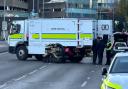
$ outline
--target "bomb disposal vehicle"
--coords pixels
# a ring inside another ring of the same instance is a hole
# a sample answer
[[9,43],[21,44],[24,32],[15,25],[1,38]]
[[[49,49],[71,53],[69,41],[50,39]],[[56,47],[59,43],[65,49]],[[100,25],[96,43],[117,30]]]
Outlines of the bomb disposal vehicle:
[[10,27],[10,34],[8,38],[9,48],[9,52],[12,53],[16,54],[17,58],[20,60],[25,60],[30,57],[35,56],[38,60],[42,60],[46,62],[61,62],[67,60],[65,59],[69,59],[72,62],[80,62],[84,56],[85,52],[86,54],[86,49],[87,49],[92,46],[93,34],[93,29],[95,29],[93,25],[93,20],[88,20],[70,19],[27,19],[29,20],[19,21],[13,21]]

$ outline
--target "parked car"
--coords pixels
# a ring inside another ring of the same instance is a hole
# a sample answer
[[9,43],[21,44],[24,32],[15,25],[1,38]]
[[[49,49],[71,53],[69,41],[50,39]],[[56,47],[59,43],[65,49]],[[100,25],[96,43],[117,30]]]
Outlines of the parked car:
[[115,42],[113,45],[111,51],[113,57],[116,53],[121,52],[128,50],[128,46],[127,46],[126,42]]
[[102,74],[104,77],[103,76],[103,81],[101,87],[101,89],[128,89],[128,52],[120,52],[122,53],[117,53],[114,57],[109,68],[108,67],[108,71],[107,68],[103,68],[102,73]]

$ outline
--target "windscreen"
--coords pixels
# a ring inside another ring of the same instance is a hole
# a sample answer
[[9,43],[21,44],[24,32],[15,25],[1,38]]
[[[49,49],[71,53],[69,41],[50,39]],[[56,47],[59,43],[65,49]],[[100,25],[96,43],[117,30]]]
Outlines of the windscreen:
[[124,33],[120,34],[122,33],[116,33],[118,34],[114,34],[114,41],[117,42],[127,42],[128,36],[127,34],[122,34]]
[[127,47],[126,43],[118,43],[116,44],[115,45],[115,49],[118,49],[118,47]]
[[121,57],[117,57],[113,64],[112,69],[111,67],[110,73],[128,73],[128,56],[125,56]]

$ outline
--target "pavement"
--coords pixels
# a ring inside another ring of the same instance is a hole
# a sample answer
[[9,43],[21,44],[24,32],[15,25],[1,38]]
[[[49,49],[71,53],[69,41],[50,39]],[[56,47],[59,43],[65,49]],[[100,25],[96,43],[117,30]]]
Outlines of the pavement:
[[0,53],[5,52],[9,51],[8,50],[8,43],[5,41],[0,41]]

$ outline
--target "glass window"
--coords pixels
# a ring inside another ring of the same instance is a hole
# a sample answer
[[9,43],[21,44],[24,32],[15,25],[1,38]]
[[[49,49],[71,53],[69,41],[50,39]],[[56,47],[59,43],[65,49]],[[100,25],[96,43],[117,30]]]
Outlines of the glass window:
[[118,47],[126,47],[126,44],[124,43],[119,43],[115,44],[115,49],[118,49]]
[[54,11],[57,12],[61,12],[63,10],[60,8],[55,8]]
[[44,9],[44,11],[49,12],[52,10],[50,9]]
[[89,8],[89,4],[85,4],[84,3],[83,8]]
[[17,24],[12,24],[10,30],[11,35],[12,34],[16,34],[20,33],[21,27],[21,25]]
[[116,58],[110,71],[110,73],[128,73],[128,56],[123,56],[125,57],[118,57]]
[[82,9],[83,8],[83,4],[78,4],[78,8]]

